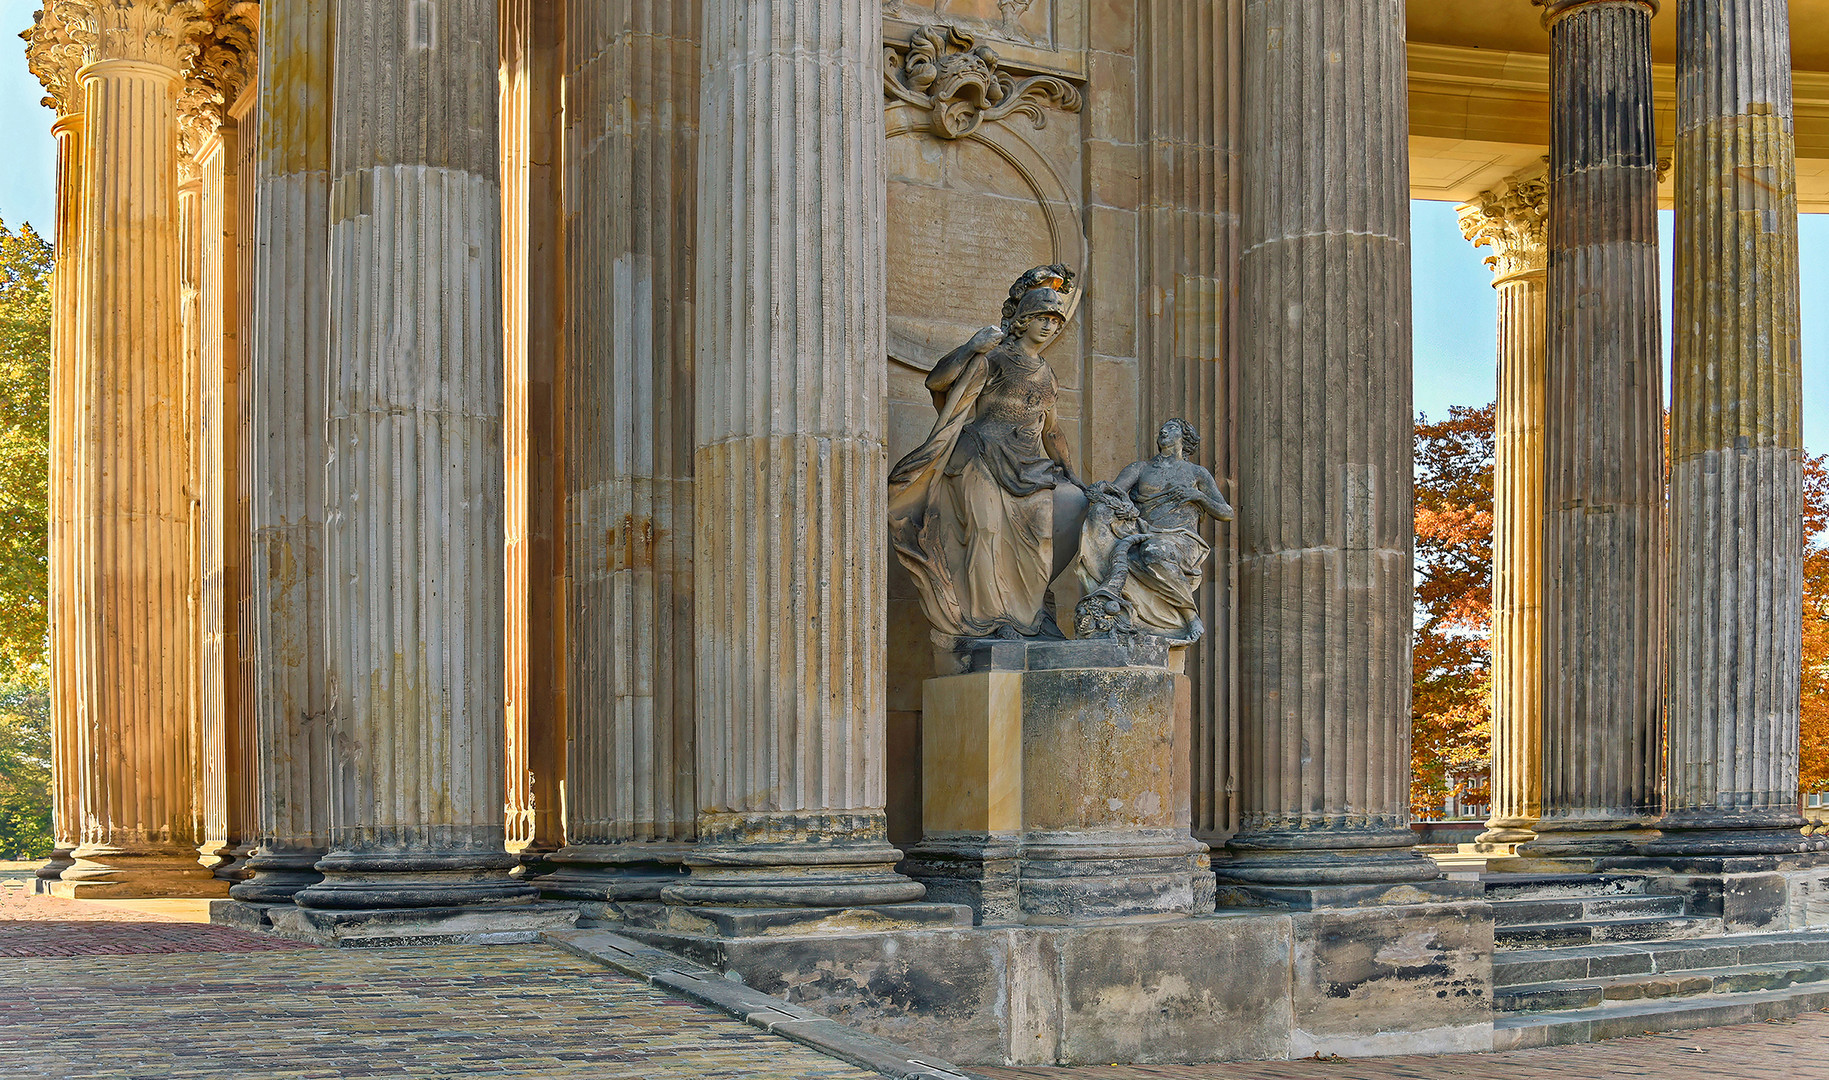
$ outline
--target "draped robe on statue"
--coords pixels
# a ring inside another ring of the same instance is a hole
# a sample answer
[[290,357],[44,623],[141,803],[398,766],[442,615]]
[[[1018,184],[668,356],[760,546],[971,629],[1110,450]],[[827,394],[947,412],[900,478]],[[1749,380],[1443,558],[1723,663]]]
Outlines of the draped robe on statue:
[[1046,361],[1026,358],[1010,340],[1000,340],[986,349],[989,329],[941,360],[927,380],[940,414],[928,439],[899,462],[890,476],[890,534],[897,556],[914,579],[926,614],[936,632],[953,637],[986,637],[1010,631],[1029,637],[1043,631],[1048,587],[1054,575],[1055,487],[1068,482],[1067,471],[1047,454],[1042,435],[1051,422],[1059,384]]

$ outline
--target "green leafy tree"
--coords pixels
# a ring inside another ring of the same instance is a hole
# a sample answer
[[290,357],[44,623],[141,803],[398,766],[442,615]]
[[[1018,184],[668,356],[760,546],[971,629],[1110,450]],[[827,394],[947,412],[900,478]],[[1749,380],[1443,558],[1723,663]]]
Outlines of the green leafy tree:
[[51,845],[50,742],[46,642],[48,422],[52,248],[29,224],[13,231],[0,221],[0,858],[26,859],[45,856]]

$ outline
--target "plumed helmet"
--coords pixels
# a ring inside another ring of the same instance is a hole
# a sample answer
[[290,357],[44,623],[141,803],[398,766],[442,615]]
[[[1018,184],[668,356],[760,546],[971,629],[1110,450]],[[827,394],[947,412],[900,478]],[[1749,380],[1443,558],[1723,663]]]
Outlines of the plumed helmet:
[[1019,325],[1029,318],[1043,314],[1052,314],[1066,319],[1069,308],[1067,297],[1052,287],[1041,287],[1028,290],[1023,296],[1011,321],[1012,326]]

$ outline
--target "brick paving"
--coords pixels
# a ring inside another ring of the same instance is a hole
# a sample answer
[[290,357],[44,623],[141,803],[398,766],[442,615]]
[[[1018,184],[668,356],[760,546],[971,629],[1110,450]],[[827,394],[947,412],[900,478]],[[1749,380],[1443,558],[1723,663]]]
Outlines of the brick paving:
[[0,1076],[12,1080],[174,1080],[505,1077],[538,1077],[544,1080],[868,1080],[875,1076],[544,945],[464,946],[372,951],[324,949],[88,903],[22,896],[9,888],[0,898],[0,1008]]
[[1553,1080],[1612,1080],[1616,1078],[1692,1078],[1696,1080],[1829,1080],[1829,1013],[1811,1013],[1797,1018],[1731,1027],[1674,1032],[1592,1044],[1470,1055],[1397,1057],[1215,1065],[1177,1065],[1058,1068],[977,1068],[987,1080]]
[[[544,945],[336,951],[102,904],[26,896],[20,888],[0,888],[0,1076],[12,1080],[223,1080],[246,1077],[305,1080],[357,1077],[538,1077],[550,1080],[868,1080],[872,1075]],[[1555,1080],[1685,1076],[1761,1080],[1829,1080],[1829,1013],[1811,1013],[1795,1020],[1650,1036],[1591,1045],[1478,1055],[1204,1065],[973,1069],[990,1080]]]

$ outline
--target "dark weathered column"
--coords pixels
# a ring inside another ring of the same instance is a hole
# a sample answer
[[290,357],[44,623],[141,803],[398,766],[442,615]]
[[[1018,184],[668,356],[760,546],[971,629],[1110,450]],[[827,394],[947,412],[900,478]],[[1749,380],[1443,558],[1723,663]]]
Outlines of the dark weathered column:
[[1815,846],[1802,835],[1797,802],[1802,599],[1802,507],[1798,242],[1787,0],[1678,0],[1678,54],[1675,336],[1671,419],[1671,603],[1669,751],[1663,849],[1689,853],[1777,852]]
[[697,231],[700,7],[697,0],[616,0],[570,6],[566,174],[576,188],[567,201],[568,297],[579,317],[567,327],[567,460],[571,671],[566,839],[555,873],[540,882],[547,893],[579,899],[650,898],[686,872],[681,861],[696,834],[693,510],[694,317]]
[[1543,600],[1543,806],[1538,839],[1518,849],[1521,856],[1600,855],[1631,850],[1656,834],[1646,829],[1658,811],[1664,649],[1662,395],[1656,224],[1656,162],[1650,53],[1650,23],[1656,0],[1548,0],[1544,18],[1552,37],[1552,75],[1546,392]]
[[1492,247],[1493,284],[1498,293],[1498,360],[1495,420],[1494,517],[1491,650],[1493,663],[1491,813],[1480,844],[1512,845],[1532,839],[1541,807],[1541,601],[1543,518],[1543,451],[1548,185],[1540,176],[1513,180],[1460,208],[1460,225],[1470,242]]
[[316,864],[325,879],[294,896],[303,909],[438,908],[531,898],[537,891],[508,877],[518,859],[505,850],[503,764],[504,584],[500,175],[497,151],[497,0],[453,0],[437,5],[381,0],[338,0],[331,100],[329,350],[324,582],[331,767],[331,851]]
[[1245,197],[1239,424],[1239,627],[1242,725],[1242,818],[1227,862],[1215,864],[1222,882],[1289,885],[1423,881],[1439,877],[1433,862],[1414,853],[1409,810],[1413,499],[1408,157],[1403,5],[1389,0],[1251,0],[1245,7],[1244,147]]
[[253,187],[255,199],[249,385],[249,619],[244,630],[252,639],[248,694],[257,751],[256,848],[248,863],[251,878],[234,886],[231,896],[249,902],[282,902],[321,877],[313,867],[328,847],[328,719],[323,565],[325,429],[328,358],[330,87],[333,62],[332,0],[266,0],[261,9]]
[[924,888],[893,871],[900,854],[887,842],[884,808],[887,474],[885,455],[886,233],[881,5],[874,0],[709,0],[704,6],[696,324],[693,589],[695,629],[699,847],[686,858],[692,877],[663,891],[681,902],[841,905],[918,900]]

